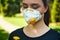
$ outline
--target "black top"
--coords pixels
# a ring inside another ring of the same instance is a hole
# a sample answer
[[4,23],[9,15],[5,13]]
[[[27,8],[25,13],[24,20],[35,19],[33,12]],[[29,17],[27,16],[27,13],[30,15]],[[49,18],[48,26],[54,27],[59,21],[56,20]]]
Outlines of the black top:
[[26,36],[23,31],[23,28],[19,29],[18,29],[12,32],[9,37],[9,40],[19,40],[17,39],[22,40],[60,40],[60,36],[59,38],[60,34],[56,31],[51,29],[46,33],[43,35],[39,37],[33,38]]

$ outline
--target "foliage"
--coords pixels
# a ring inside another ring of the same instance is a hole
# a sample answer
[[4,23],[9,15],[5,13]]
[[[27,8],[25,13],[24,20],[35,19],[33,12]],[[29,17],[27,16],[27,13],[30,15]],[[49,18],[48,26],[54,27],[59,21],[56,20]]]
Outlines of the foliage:
[[[15,16],[15,14],[20,13],[20,11],[22,0],[1,0],[2,8],[5,16],[10,16],[8,17]],[[60,20],[60,0],[50,0],[49,4],[50,2],[50,5],[49,5],[51,9],[50,14],[51,12],[51,19],[50,17],[52,23],[53,22],[59,22]],[[6,5],[7,5],[7,6],[6,7]]]
[[60,0],[56,1],[58,2],[56,6],[56,13],[55,18],[56,22],[60,22]]
[[1,27],[0,25],[0,40],[8,40],[8,38],[9,34],[2,28]]
[[[8,16],[11,17],[11,16],[14,16],[16,13],[20,13],[20,8],[21,6],[20,6],[22,0],[1,0],[1,3],[3,8],[3,11],[5,16]],[[6,5],[8,5],[6,6]],[[6,7],[6,8],[5,8]]]
[[60,0],[52,0],[50,1],[51,13],[51,21],[54,22],[60,22]]

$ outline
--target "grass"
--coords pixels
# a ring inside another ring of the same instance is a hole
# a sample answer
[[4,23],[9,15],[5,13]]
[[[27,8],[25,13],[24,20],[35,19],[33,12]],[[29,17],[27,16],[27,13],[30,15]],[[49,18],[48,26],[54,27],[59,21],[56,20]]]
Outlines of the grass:
[[2,28],[0,26],[0,40],[8,40],[8,38],[9,34]]
[[6,17],[5,20],[16,26],[21,27],[22,27],[26,25],[27,25],[27,24],[24,19],[20,17],[20,18],[15,17],[9,18],[11,17]]
[[60,22],[59,25],[56,23],[51,23],[50,22],[49,27],[59,32],[60,34]]

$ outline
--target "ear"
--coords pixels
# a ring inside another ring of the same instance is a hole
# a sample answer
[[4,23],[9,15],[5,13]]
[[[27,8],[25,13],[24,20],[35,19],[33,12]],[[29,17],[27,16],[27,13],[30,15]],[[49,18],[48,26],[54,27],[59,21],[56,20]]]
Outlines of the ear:
[[48,8],[48,6],[46,6],[45,9],[44,13],[47,12]]

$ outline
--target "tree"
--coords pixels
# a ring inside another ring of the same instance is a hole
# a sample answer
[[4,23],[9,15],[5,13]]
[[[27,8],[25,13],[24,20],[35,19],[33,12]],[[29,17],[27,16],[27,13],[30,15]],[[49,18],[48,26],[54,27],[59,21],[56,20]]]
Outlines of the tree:
[[20,5],[22,1],[23,0],[0,0],[2,5],[2,9],[5,16],[10,16],[10,17],[18,13],[20,13],[20,8],[21,6]]
[[57,10],[55,17],[56,22],[60,22],[60,0],[58,0],[57,3],[56,8],[56,12]]
[[7,4],[8,3],[9,4],[7,8],[7,13],[6,11],[5,16],[9,16],[9,17],[13,16],[18,13],[20,13],[20,6],[21,8],[20,4],[21,0],[8,0]]
[[57,7],[56,4],[57,6],[58,0],[54,0],[51,10],[51,20],[54,24],[56,22],[55,17],[57,10],[56,12]]

